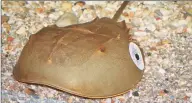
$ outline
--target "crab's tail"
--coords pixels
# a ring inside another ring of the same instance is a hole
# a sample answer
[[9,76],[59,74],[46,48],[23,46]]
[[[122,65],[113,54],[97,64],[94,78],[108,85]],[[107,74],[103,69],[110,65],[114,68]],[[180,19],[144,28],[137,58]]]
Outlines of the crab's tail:
[[112,19],[116,21],[117,21],[122,13],[126,6],[129,2],[130,1],[124,1],[120,7],[115,14]]

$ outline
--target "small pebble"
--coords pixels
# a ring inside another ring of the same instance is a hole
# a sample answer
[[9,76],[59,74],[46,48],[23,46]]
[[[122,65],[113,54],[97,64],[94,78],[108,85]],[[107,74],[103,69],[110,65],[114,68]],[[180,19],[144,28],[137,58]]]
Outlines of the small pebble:
[[16,32],[17,34],[24,35],[26,32],[26,28],[23,26],[21,26]]
[[171,14],[171,11],[164,8],[161,8],[160,11],[163,16],[167,16]]
[[186,12],[190,15],[192,16],[192,9],[188,9]]
[[8,57],[10,55],[6,54],[5,57]]
[[44,12],[44,8],[36,8],[36,12],[39,13],[39,14]]
[[120,97],[119,100],[121,103],[125,102],[125,98],[124,97]]
[[35,94],[33,94],[32,97],[36,99],[39,99],[39,96]]
[[4,21],[3,26],[6,30],[6,32],[9,32],[11,28],[11,27],[8,23],[5,22]]
[[186,96],[191,97],[192,96],[192,92],[188,92],[190,93],[186,93]]
[[158,16],[163,16],[163,15],[159,9],[158,9],[154,11]]
[[133,93],[132,91],[132,95],[135,96],[139,96],[139,95],[138,91],[134,91]]
[[11,42],[15,39],[13,37],[9,36],[8,38],[7,36],[7,41],[10,42]]
[[155,47],[151,47],[150,50],[153,51],[157,51],[157,48]]
[[192,95],[190,98],[190,102],[192,102]]
[[71,25],[76,24],[78,23],[78,19],[75,14],[67,12],[65,13],[56,21],[56,25],[59,27],[63,27]]
[[169,91],[165,89],[164,88],[164,93],[169,93]]
[[3,21],[1,23],[7,22],[9,19],[9,17],[4,15],[3,15],[1,19]]
[[[31,27],[31,29],[30,27],[28,31],[32,34],[36,33],[37,31],[36,27],[34,26]],[[24,34],[25,32],[24,33],[20,32],[20,34]],[[24,31],[23,29],[22,31]]]
[[66,2],[62,3],[61,7],[62,5],[61,10],[67,12],[71,12],[72,10],[72,3],[68,2]]
[[144,1],[143,4],[148,5],[153,5],[157,4],[157,1]]
[[84,1],[78,1],[73,5],[78,5],[82,7],[86,4]]
[[133,18],[131,22],[132,22],[133,26],[138,26],[142,24],[143,22],[141,18]]
[[26,94],[31,95],[35,94],[35,91],[34,90],[29,88],[25,88],[24,91]]
[[148,24],[146,28],[151,31],[152,31],[152,32],[156,30],[156,26],[153,24],[149,24],[149,26]]
[[166,39],[161,41],[162,43],[162,45],[169,44],[171,43],[171,41]]
[[183,31],[184,27],[179,27],[176,29],[176,33],[181,34]]
[[167,72],[163,69],[159,69],[159,71],[161,74],[165,74]]
[[175,97],[171,95],[170,98],[171,99],[173,100],[174,98]]
[[54,97],[54,94],[53,93],[49,93],[46,95],[50,98]]
[[184,96],[183,100],[184,99],[186,101],[190,98],[188,96]]
[[106,99],[106,103],[111,103],[112,102],[111,98],[107,98],[109,99]]
[[133,33],[135,34],[133,35],[138,36],[146,36],[148,34],[144,31],[137,31]]
[[68,103],[72,103],[73,101],[73,96],[70,96],[67,101]]
[[165,94],[165,93],[162,89],[159,93],[160,96],[164,96]]
[[148,51],[147,56],[151,56],[152,54],[153,53],[149,52]]
[[185,20],[177,20],[173,22],[172,21],[171,25],[176,28],[183,26],[186,26],[187,25],[187,21]]
[[[59,18],[60,14],[55,12],[54,13],[50,13],[48,16],[49,18],[53,20],[57,20]],[[46,23],[43,24],[46,25]]]
[[126,17],[130,16],[129,15],[127,12],[123,12],[122,15]]
[[50,9],[50,12],[55,12],[55,9],[51,8],[53,9]]

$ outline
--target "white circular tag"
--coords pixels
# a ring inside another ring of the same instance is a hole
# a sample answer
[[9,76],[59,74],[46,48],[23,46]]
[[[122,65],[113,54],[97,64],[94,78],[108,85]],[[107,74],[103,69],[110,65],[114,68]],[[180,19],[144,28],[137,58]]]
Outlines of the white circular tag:
[[143,58],[141,52],[139,48],[135,43],[131,42],[130,41],[129,48],[129,52],[131,56],[132,59],[137,67],[141,70],[145,69],[144,68],[144,63]]

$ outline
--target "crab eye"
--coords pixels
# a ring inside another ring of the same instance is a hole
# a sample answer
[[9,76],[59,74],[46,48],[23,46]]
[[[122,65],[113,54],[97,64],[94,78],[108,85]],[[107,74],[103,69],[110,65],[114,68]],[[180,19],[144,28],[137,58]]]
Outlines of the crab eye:
[[131,58],[136,66],[141,70],[145,69],[144,68],[144,63],[143,58],[141,52],[139,48],[135,43],[131,42],[130,41],[129,48],[129,52],[131,56]]
[[137,54],[135,54],[136,59],[139,60],[139,55]]

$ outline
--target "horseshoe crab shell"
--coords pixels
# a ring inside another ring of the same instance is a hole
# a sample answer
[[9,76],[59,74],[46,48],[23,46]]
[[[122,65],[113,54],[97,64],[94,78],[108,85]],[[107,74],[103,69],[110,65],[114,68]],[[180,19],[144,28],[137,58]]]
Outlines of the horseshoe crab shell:
[[60,27],[52,26],[44,28],[37,33],[30,36],[29,40],[22,50],[20,57],[13,71],[14,78],[20,82],[40,84],[46,85],[75,95],[91,98],[103,98],[115,96],[125,93],[129,90],[133,88],[141,79],[143,74],[144,68],[144,62],[143,53],[137,45],[133,42],[129,40],[128,30],[124,22],[116,22],[111,19],[107,18],[103,18],[99,19],[97,18],[89,23],[73,25],[65,27]]

